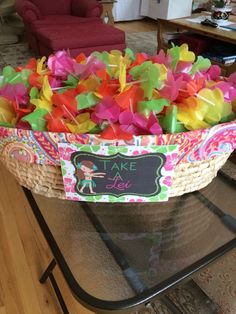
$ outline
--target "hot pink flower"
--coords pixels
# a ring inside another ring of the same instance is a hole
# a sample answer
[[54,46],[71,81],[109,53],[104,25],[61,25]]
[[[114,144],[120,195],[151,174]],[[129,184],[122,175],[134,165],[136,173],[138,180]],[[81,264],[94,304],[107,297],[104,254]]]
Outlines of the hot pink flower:
[[215,81],[219,80],[221,73],[221,68],[217,65],[212,65],[208,70],[206,73],[206,77],[208,80],[212,80]]
[[232,73],[228,78],[228,82],[232,83],[235,88],[236,88],[236,72]]
[[138,113],[133,113],[130,111],[124,111],[119,115],[120,128],[125,132],[135,135],[155,134],[157,135],[162,134],[162,130],[155,115],[151,114],[148,119],[144,116]]
[[217,83],[214,87],[214,88],[218,88],[223,92],[225,101],[228,102],[232,102],[235,98],[236,100],[236,89],[231,83],[225,82],[222,81],[222,82]]
[[[136,118],[139,117],[130,111],[126,110],[127,111],[122,112],[119,117],[120,128],[125,132],[128,133],[135,135],[138,135],[139,133],[139,129],[137,125],[136,124]],[[142,117],[144,118],[144,123],[146,123],[145,118],[146,117]]]
[[175,72],[178,73],[189,73],[191,71],[192,67],[192,63],[190,62],[183,61],[179,61],[177,64]]
[[61,87],[62,85],[62,81],[55,78],[55,77],[50,76],[48,77],[49,81],[50,87],[53,88]]
[[165,85],[160,91],[160,96],[167,99],[171,101],[171,102],[176,100],[178,96],[180,87],[182,82],[182,77],[175,78],[171,70],[168,70],[167,81],[166,79]]
[[9,100],[14,101],[18,104],[26,105],[28,103],[29,97],[27,94],[27,88],[21,83],[19,83],[14,85],[8,84],[7,83],[4,87],[0,88],[0,96],[2,96],[8,99]]
[[150,60],[154,63],[164,64],[167,67],[169,67],[171,63],[171,58],[170,56],[165,54],[165,52],[161,49],[159,53],[158,54],[158,55],[151,57]]
[[66,51],[58,51],[53,55],[49,56],[47,64],[53,75],[63,77],[67,77],[69,73],[70,74],[73,74],[74,72],[74,64],[76,63],[69,55]]
[[94,122],[98,124],[102,122],[103,120],[108,121],[112,123],[114,123],[118,121],[120,113],[120,108],[116,102],[112,97],[108,96],[106,97],[104,97],[102,101],[97,105],[96,106],[94,111],[91,116],[91,118]]
[[156,117],[154,114],[151,114],[148,119],[147,127],[146,130],[152,134],[159,135],[163,133],[161,126],[160,126]]
[[91,56],[87,58],[87,63],[85,64],[74,63],[74,72],[75,74],[80,76],[80,79],[84,80],[88,78],[91,74],[97,74],[95,73],[99,70],[105,69],[106,67],[106,65],[100,60],[94,56]]

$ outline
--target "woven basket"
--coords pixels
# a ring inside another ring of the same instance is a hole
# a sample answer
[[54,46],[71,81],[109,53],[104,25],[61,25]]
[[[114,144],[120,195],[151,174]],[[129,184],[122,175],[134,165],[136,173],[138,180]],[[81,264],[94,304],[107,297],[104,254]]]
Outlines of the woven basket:
[[[218,125],[209,129],[186,132],[187,133],[170,134],[159,136],[152,136],[134,137],[134,141],[127,143],[119,141],[115,141],[106,142],[97,136],[93,135],[80,135],[56,133],[36,132],[25,130],[8,129],[3,127],[0,128],[0,159],[7,168],[16,178],[21,185],[26,187],[36,193],[46,196],[65,199],[65,195],[61,171],[57,146],[57,142],[64,142],[94,145],[137,145],[141,146],[179,144],[179,158],[175,169],[170,193],[170,197],[177,196],[200,189],[209,184],[216,175],[218,170],[223,166],[232,152],[236,147],[236,121],[232,122]],[[50,159],[48,157],[50,151]]]
[[[30,164],[11,158],[1,157],[1,160],[8,169],[16,178],[21,185],[30,189],[34,192],[40,194],[50,197],[55,197],[64,199],[65,195],[61,171],[61,167],[57,166]],[[215,157],[210,160],[202,161],[191,164],[189,163],[184,163],[176,165],[174,176],[172,180],[172,184],[170,196],[177,196],[200,189],[209,184],[216,175],[218,170],[224,165],[231,153],[223,154],[218,157]]]

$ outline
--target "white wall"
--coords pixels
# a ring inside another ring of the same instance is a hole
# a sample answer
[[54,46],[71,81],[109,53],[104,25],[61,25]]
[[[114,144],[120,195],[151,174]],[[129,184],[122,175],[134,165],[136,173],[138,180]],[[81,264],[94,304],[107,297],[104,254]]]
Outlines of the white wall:
[[142,18],[140,15],[141,0],[118,0],[117,3],[114,4],[113,9],[113,13],[114,19],[115,21],[119,21],[136,20]]
[[141,15],[147,16],[154,19],[160,18],[161,19],[173,19],[177,18],[184,17],[191,15],[192,5],[192,0],[142,0],[141,5]]

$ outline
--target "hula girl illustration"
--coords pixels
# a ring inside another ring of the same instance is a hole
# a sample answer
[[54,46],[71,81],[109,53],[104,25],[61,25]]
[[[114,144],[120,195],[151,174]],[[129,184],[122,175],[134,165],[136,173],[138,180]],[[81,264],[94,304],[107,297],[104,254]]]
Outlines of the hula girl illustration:
[[82,187],[79,190],[79,192],[83,193],[84,190],[87,186],[89,189],[91,194],[95,194],[97,193],[93,191],[93,188],[96,187],[96,183],[94,182],[93,178],[105,178],[103,177],[107,174],[105,173],[94,173],[96,172],[93,172],[97,170],[97,166],[91,161],[85,160],[83,160],[77,164],[78,169],[76,171],[75,175],[79,181],[78,185]]

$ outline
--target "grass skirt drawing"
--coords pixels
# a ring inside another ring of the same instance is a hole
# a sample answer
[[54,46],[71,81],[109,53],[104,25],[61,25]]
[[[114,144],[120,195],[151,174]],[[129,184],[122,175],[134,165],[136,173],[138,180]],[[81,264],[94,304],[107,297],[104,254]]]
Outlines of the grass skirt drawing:
[[105,178],[103,177],[107,174],[105,173],[94,173],[96,172],[93,172],[97,170],[97,166],[92,162],[88,160],[84,160],[77,164],[78,169],[76,171],[75,175],[77,178],[79,182],[78,184],[80,193],[84,193],[84,190],[88,188],[91,194],[96,194],[96,192],[92,189],[97,186],[96,185],[95,180],[94,182],[93,178]]

